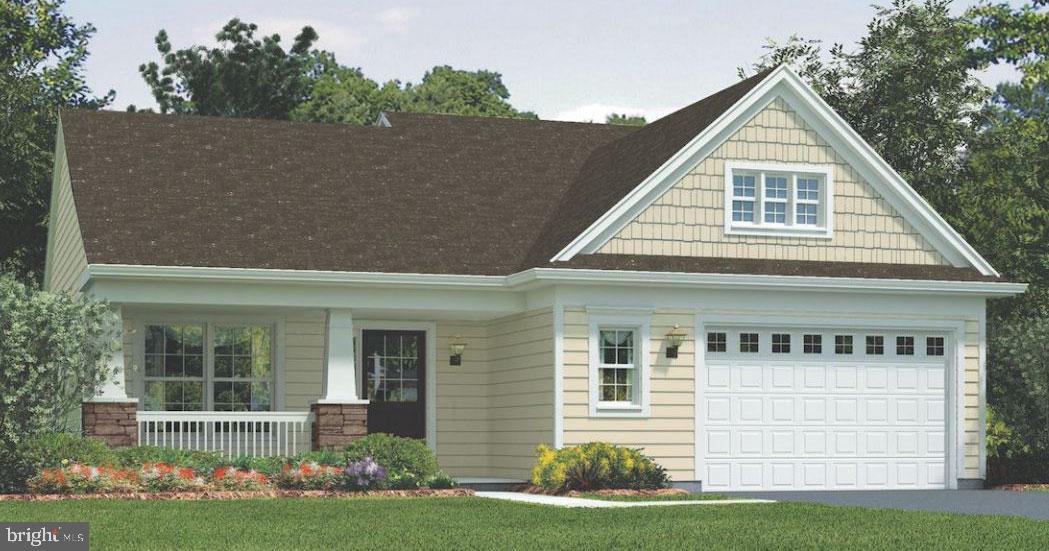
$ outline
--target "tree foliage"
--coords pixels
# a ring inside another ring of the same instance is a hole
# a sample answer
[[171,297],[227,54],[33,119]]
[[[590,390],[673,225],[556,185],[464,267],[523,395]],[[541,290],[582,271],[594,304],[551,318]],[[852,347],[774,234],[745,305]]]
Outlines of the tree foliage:
[[102,97],[94,97],[84,81],[83,66],[87,56],[87,42],[96,30],[90,24],[78,25],[61,12],[63,1],[27,0],[8,0],[0,4],[0,271],[11,272],[25,278],[35,277],[42,270],[46,251],[46,230],[57,113],[60,106],[98,108],[112,101],[113,91]]
[[288,52],[282,48],[278,34],[256,38],[257,25],[233,18],[214,36],[219,43],[217,47],[194,46],[174,51],[166,31],[160,29],[155,40],[164,65],[162,70],[157,62],[144,63],[138,69],[154,95],[161,112],[184,113],[219,116],[286,119],[295,108],[306,99],[313,84],[311,76],[317,65],[319,52],[310,49],[319,36],[311,27],[304,27]]
[[1022,83],[1025,87],[1031,88],[1049,83],[1049,64],[1046,59],[1049,54],[1049,13],[1044,8],[1049,5],[1049,0],[1035,0],[1016,9],[1005,3],[990,3],[975,7],[968,12],[978,32],[976,39],[978,44],[974,51],[977,60],[987,63],[1009,63],[1019,68],[1024,75]]
[[365,76],[362,69],[339,65],[333,54],[312,48],[319,35],[310,27],[304,27],[289,51],[282,49],[278,34],[256,38],[257,25],[233,19],[216,35],[219,47],[194,46],[174,51],[166,31],[161,30],[155,39],[164,67],[153,61],[141,65],[139,71],[151,89],[162,112],[362,124],[373,124],[381,111],[403,111],[485,116],[536,118],[533,113],[516,110],[508,101],[510,94],[499,73],[485,70],[467,71],[445,66],[434,67],[416,84],[392,80],[381,85]]
[[9,470],[19,469],[17,448],[22,440],[33,435],[65,428],[70,415],[115,373],[106,364],[118,347],[119,333],[117,318],[105,303],[69,293],[42,292],[9,276],[0,276],[0,489],[18,481],[17,477],[9,478]]
[[636,126],[644,126],[647,122],[645,117],[640,115],[633,115],[614,113],[610,113],[606,118],[605,124],[617,125]]

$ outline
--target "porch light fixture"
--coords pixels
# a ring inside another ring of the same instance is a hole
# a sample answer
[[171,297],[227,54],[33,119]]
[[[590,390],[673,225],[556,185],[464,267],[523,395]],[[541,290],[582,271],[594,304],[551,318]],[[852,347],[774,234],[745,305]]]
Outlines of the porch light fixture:
[[680,346],[687,336],[687,333],[676,324],[665,336],[666,348],[666,358],[678,358],[678,351]]
[[460,335],[456,335],[453,339],[450,345],[451,351],[452,353],[449,360],[450,366],[460,366],[462,362],[462,355],[466,347],[466,344]]

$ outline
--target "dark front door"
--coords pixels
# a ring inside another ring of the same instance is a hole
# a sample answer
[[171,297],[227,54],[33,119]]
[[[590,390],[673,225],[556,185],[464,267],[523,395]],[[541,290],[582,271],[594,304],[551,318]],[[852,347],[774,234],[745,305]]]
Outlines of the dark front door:
[[415,438],[425,438],[425,331],[412,331],[362,330],[363,385],[370,403],[368,409],[368,433],[380,432]]

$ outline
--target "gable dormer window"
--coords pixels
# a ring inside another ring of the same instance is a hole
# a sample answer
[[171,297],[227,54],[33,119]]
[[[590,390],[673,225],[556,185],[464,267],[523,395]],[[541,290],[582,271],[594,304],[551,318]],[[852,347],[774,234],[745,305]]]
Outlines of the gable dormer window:
[[726,192],[725,234],[828,238],[832,236],[833,224],[832,170],[830,166],[821,165],[736,162],[725,162]]

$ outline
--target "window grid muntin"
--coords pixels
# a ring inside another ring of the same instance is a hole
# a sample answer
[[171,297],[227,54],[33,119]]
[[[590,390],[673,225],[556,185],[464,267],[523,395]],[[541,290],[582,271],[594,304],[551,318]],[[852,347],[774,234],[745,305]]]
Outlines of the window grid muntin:
[[707,337],[707,352],[727,352],[727,333],[723,332],[708,332]]
[[759,343],[760,338],[758,333],[740,333],[739,337],[740,353],[759,353],[760,346]]
[[[201,377],[190,379],[180,379],[157,377],[151,377],[144,371],[139,381],[143,406],[146,411],[218,411],[213,400],[214,385],[216,381],[213,349],[215,328],[219,326],[256,326],[265,327],[270,333],[269,367],[270,377],[266,382],[270,393],[268,410],[276,409],[278,396],[276,385],[277,362],[276,358],[277,326],[272,323],[247,321],[243,323],[208,320],[184,321],[179,317],[174,320],[162,318],[154,321],[148,321],[143,324],[144,334],[141,341],[144,352],[144,360],[150,353],[148,333],[151,327],[178,326],[195,326],[201,328],[202,336],[203,368]],[[150,382],[160,382],[166,379],[176,382],[199,382],[199,391],[202,396],[200,408],[174,409],[165,409],[164,403],[159,403],[160,408],[152,406],[158,405],[155,401],[151,402],[148,395]]]
[[[382,353],[375,352],[364,359],[367,369],[371,370],[366,391],[370,399],[379,402],[418,402],[420,398],[419,393],[419,355],[420,345],[418,336],[392,332],[382,332]],[[381,366],[382,374],[376,374]]]
[[[205,408],[205,384],[204,325],[197,323],[158,323],[146,325],[144,339],[145,361],[143,402],[146,408],[168,411],[199,411]],[[171,340],[177,332],[177,344]],[[189,329],[195,330],[187,335]],[[162,395],[154,397],[154,393]]]
[[884,336],[878,335],[868,335],[866,338],[866,353],[869,355],[884,355]]
[[914,355],[915,351],[915,336],[896,336],[896,355]]
[[750,174],[740,174],[738,175],[733,175],[733,186],[732,219],[735,222],[749,222],[753,223],[755,219],[757,187],[755,176]]
[[945,337],[931,336],[926,338],[926,356],[945,356]]
[[[758,226],[779,228],[799,226],[814,229],[825,229],[827,222],[824,215],[829,193],[827,186],[829,174],[802,171],[796,172],[754,169],[742,167],[731,169],[733,187],[732,198],[732,223],[741,223],[741,227]],[[740,177],[756,177],[758,185],[756,197],[747,197],[745,202],[756,201],[744,215],[743,202],[738,201],[737,182]],[[787,190],[785,198],[779,196],[779,191],[774,192],[775,197],[769,197],[766,188],[766,178],[775,178],[778,186],[779,178],[787,178]],[[798,181],[804,182],[804,189],[799,190]],[[798,208],[802,205],[815,205],[815,213],[812,206]],[[781,202],[786,206],[778,206]]]
[[808,354],[822,354],[822,334],[803,334],[803,353]]
[[789,354],[791,350],[791,335],[788,333],[773,333],[771,336],[771,345],[772,353],[777,354],[775,353]]
[[853,354],[853,335],[835,335],[835,354]]
[[[608,403],[636,403],[637,371],[635,363],[637,359],[637,330],[633,328],[607,327],[599,327],[598,332],[598,401]],[[606,335],[612,335],[611,344],[607,340]]]

